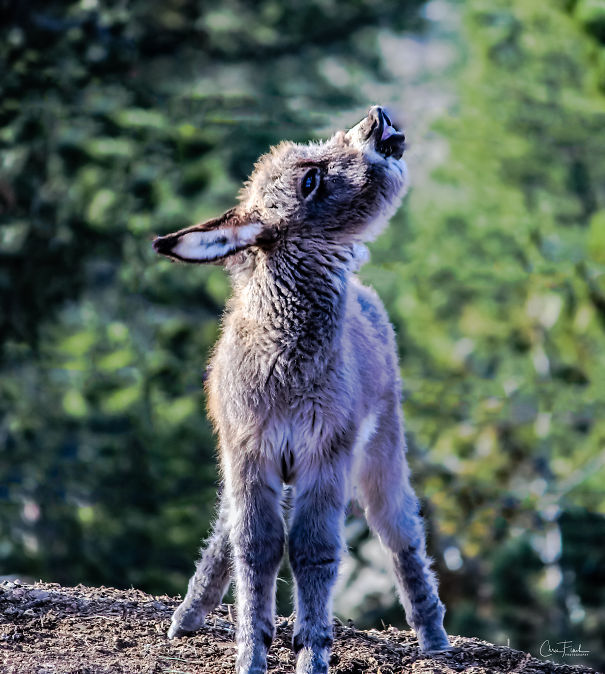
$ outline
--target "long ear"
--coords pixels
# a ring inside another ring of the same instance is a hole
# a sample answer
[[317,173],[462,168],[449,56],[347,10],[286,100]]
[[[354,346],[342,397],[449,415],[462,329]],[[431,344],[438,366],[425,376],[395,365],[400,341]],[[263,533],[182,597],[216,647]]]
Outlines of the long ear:
[[217,262],[254,244],[259,240],[264,228],[260,221],[242,216],[235,208],[229,210],[219,217],[210,220],[155,239],[152,244],[156,252],[174,259],[186,262],[199,263]]

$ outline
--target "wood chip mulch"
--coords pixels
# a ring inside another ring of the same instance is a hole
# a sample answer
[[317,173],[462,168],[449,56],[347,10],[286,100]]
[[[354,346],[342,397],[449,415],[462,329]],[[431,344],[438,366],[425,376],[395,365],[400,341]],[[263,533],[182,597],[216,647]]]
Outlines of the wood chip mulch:
[[[166,636],[171,615],[178,603],[178,599],[166,596],[150,596],[136,589],[125,590],[79,586],[71,588],[45,583],[30,585],[16,581],[6,581],[0,585],[0,674],[233,674],[235,660],[234,623],[235,611],[231,605],[221,605],[207,620],[208,626],[195,635],[170,641]],[[594,671],[581,665],[560,665],[537,659],[525,653],[470,638],[452,637],[454,651],[431,657],[420,652],[413,632],[394,629],[363,631],[336,621],[331,674],[453,674],[463,672],[467,674],[580,674]],[[292,674],[295,670],[295,658],[290,647],[293,622],[291,618],[277,618],[277,635],[269,653],[269,674]]]

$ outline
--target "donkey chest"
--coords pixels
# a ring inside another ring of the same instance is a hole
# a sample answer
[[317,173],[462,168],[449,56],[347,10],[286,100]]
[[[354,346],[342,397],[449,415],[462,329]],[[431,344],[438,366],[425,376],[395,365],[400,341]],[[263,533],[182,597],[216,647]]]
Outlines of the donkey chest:
[[285,482],[295,481],[299,475],[308,473],[312,468],[329,459],[338,449],[337,445],[342,442],[343,430],[347,428],[346,410],[333,403],[326,405],[324,401],[309,398],[303,398],[284,408],[280,408],[273,414],[268,415],[260,435],[259,450],[274,466]]

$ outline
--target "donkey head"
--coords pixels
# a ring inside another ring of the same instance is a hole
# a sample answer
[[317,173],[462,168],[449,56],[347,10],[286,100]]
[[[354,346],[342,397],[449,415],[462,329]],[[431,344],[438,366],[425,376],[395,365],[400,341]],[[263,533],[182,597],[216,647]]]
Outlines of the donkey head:
[[373,239],[380,231],[398,206],[407,186],[407,171],[402,157],[405,146],[405,136],[393,124],[383,108],[374,105],[362,121],[346,133],[341,131],[327,141],[305,145],[283,142],[261,157],[240,193],[238,205],[216,218],[155,239],[153,244],[156,251],[176,260],[199,263],[227,261],[237,253],[251,247],[269,252],[288,239],[305,238],[314,240],[320,245],[349,245]]

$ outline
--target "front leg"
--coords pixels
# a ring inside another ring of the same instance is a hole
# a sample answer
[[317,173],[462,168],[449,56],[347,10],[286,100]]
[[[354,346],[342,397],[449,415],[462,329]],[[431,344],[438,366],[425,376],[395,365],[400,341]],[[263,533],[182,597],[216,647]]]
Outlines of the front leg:
[[296,584],[296,618],[293,641],[294,650],[298,653],[296,674],[327,674],[332,641],[332,623],[331,594],[337,576],[342,546],[342,528],[344,520],[345,496],[345,476],[334,466],[321,466],[307,484],[298,486],[289,537],[289,557]]
[[265,674],[267,665],[267,651],[274,637],[275,591],[276,578],[283,553],[285,538],[281,507],[282,484],[277,476],[259,466],[256,461],[252,466],[246,461],[232,461],[227,472],[226,486],[230,510],[230,524],[237,597],[237,638],[238,652],[236,664],[236,674]]

